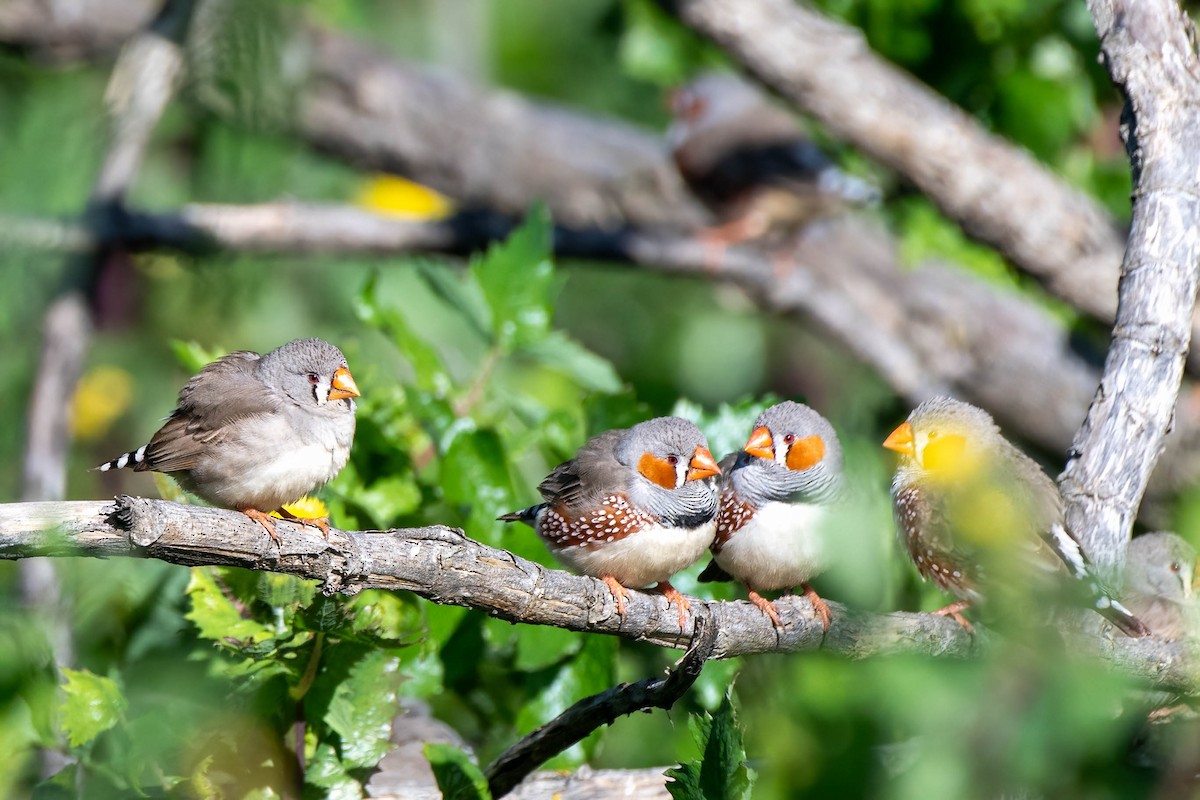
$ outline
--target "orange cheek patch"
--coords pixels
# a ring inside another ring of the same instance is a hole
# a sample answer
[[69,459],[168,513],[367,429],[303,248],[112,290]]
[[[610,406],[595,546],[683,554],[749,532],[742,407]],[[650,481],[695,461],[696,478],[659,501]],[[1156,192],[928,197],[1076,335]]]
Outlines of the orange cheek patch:
[[665,459],[659,458],[649,453],[644,453],[638,461],[638,470],[641,475],[652,482],[667,489],[672,489],[676,488],[677,475],[675,466],[669,463]]
[[823,459],[825,452],[825,445],[823,439],[818,435],[814,435],[794,442],[789,449],[786,459],[786,464],[789,469],[796,471],[804,471],[815,465]]

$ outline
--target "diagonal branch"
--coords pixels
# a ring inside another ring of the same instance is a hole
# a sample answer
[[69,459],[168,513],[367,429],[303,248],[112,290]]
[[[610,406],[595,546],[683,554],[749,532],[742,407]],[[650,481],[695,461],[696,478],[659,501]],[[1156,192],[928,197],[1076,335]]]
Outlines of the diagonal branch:
[[602,726],[611,724],[619,717],[654,708],[669,710],[696,681],[713,650],[717,633],[711,622],[701,615],[696,619],[691,642],[683,658],[665,678],[646,679],[633,684],[622,684],[577,702],[555,718],[510,747],[488,765],[485,772],[491,792],[496,799],[505,796],[530,773],[555,755],[566,750]]
[[1200,275],[1200,133],[1200,61],[1195,50],[1195,30],[1175,0],[1095,0],[1089,4],[1113,80],[1122,88],[1128,98],[1126,136],[1134,173],[1133,223],[1119,284],[1120,303],[1101,383],[1072,447],[1073,456],[1059,481],[1067,504],[1067,522],[1096,561],[1109,570],[1119,569],[1136,514],[1172,421],[1192,331],[1191,327]]
[[925,85],[872,52],[859,31],[792,0],[679,0],[668,4],[681,20],[716,42],[759,79],[825,125],[833,134],[910,180],[970,235],[993,247],[1046,286],[1049,292],[1105,322],[1113,320],[1117,303],[1116,287],[1124,237],[1116,223],[1096,201],[1070,186],[1025,151],[983,129],[976,120]]
[[[114,502],[35,503],[0,505],[0,558],[15,559],[37,556],[142,557],[190,566],[219,565],[278,572],[320,581],[324,592],[353,594],[366,588],[409,591],[438,603],[465,606],[511,621],[610,635],[683,649],[693,633],[680,629],[676,610],[660,595],[630,591],[625,616],[617,616],[610,591],[601,581],[552,569],[468,539],[461,531],[441,526],[366,532],[333,531],[329,541],[305,526],[281,522],[282,546],[273,545],[257,524],[238,512],[123,496]],[[823,650],[858,659],[881,655],[916,654],[944,657],[967,657],[980,645],[953,621],[937,615],[910,613],[868,614],[832,602],[833,624],[823,637],[820,618],[805,597],[786,597],[776,601],[785,628],[779,633],[761,612],[748,602],[693,602],[715,628],[714,659],[755,653]],[[1104,640],[1080,634],[1072,636],[1071,647],[1093,653],[1157,686],[1194,687],[1195,677],[1188,648],[1148,640]]]

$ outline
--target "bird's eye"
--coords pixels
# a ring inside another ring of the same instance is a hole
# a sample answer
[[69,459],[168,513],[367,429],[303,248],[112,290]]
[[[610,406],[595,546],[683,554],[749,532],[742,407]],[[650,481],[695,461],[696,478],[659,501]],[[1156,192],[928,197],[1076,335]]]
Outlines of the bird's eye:
[[784,436],[784,442],[787,444],[792,444],[795,440],[795,436],[793,433],[789,433]]
[[307,373],[307,378],[309,382],[315,385],[320,382],[320,377],[317,373],[313,372]]
[[1173,562],[1169,565],[1169,569],[1173,572],[1176,573],[1180,572],[1182,568],[1182,564],[1179,561]]
[[669,455],[665,460],[672,466],[677,465],[679,461],[678,457],[674,455]]

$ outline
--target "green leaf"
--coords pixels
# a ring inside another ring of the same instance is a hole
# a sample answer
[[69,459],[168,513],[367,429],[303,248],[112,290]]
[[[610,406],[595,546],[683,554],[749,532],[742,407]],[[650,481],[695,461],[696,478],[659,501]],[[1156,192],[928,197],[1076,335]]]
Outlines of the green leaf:
[[274,632],[271,628],[243,615],[243,611],[221,591],[211,570],[204,568],[194,568],[187,590],[193,608],[184,616],[197,626],[199,635],[203,638],[225,643],[232,639],[245,644],[259,643],[274,638]]
[[193,374],[200,371],[203,367],[229,353],[225,350],[213,350],[202,346],[194,341],[170,340],[170,347],[176,359],[185,370]]
[[746,757],[741,733],[737,725],[729,688],[715,714],[693,715],[690,720],[693,734],[701,754],[701,759],[668,770],[666,774],[672,780],[666,785],[674,800],[745,800],[749,798],[755,775],[746,765]]
[[369,509],[376,520],[394,520],[418,510],[422,498],[419,487],[411,474],[393,474],[376,479],[356,493],[355,501]]
[[471,759],[469,755],[459,748],[449,744],[426,743],[424,747],[425,755],[431,766],[444,800],[491,800],[492,796],[483,773]]
[[448,394],[453,384],[451,378],[445,368],[440,355],[435,348],[418,335],[400,313],[381,304],[377,295],[379,274],[375,271],[368,279],[358,296],[355,308],[358,318],[366,324],[383,332],[391,337],[399,350],[412,364],[415,375],[414,383],[417,388],[440,395]]
[[340,761],[334,748],[328,744],[320,744],[307,763],[304,776],[307,784],[322,788],[321,797],[333,800],[359,800],[363,795],[361,783],[349,774],[345,765]]
[[586,637],[578,633],[543,625],[519,625],[515,627],[517,644],[515,667],[522,671],[532,671],[545,668],[554,664],[566,656],[579,651]]
[[479,335],[490,339],[493,326],[492,312],[478,282],[471,279],[464,279],[461,273],[451,271],[444,266],[425,261],[416,262],[417,272],[436,295],[459,312]]
[[67,734],[70,745],[76,747],[92,741],[96,736],[117,724],[126,708],[126,700],[116,682],[109,678],[96,675],[86,670],[61,669],[65,682],[62,687],[65,694],[60,710],[62,730]]
[[[537,692],[521,709],[517,718],[517,725],[520,731],[530,731],[554,718],[575,702],[610,688],[615,681],[616,640],[609,637],[585,636],[578,654],[555,670],[546,670],[540,678],[544,683]],[[572,767],[581,764],[595,745],[597,738],[593,736],[548,761],[550,768]]]
[[559,370],[574,380],[583,388],[596,392],[617,393],[622,387],[621,380],[610,362],[590,351],[580,344],[559,331],[549,331],[545,337],[530,343],[522,348],[522,352],[544,365]]
[[497,344],[507,350],[539,340],[549,329],[552,316],[552,292],[554,276],[551,258],[551,243],[552,229],[549,214],[544,206],[535,206],[528,214],[524,222],[503,242],[491,246],[484,257],[472,261],[470,273],[479,285],[491,311],[493,336]]
[[260,572],[257,589],[258,597],[263,603],[273,607],[291,606],[295,605],[306,606],[312,602],[317,590],[317,581],[301,579],[294,576],[270,572]]
[[402,678],[397,669],[399,660],[387,651],[371,650],[357,662],[336,688],[325,717],[326,724],[341,737],[340,751],[342,763],[350,768],[374,766],[390,748],[391,722],[397,712],[396,705],[397,690]]
[[620,41],[619,56],[621,64],[631,76],[662,86],[681,84],[692,73],[706,66],[711,67],[721,63],[722,58],[718,50],[705,42],[692,31],[667,14],[651,0],[626,0],[621,4],[626,18],[626,25]]

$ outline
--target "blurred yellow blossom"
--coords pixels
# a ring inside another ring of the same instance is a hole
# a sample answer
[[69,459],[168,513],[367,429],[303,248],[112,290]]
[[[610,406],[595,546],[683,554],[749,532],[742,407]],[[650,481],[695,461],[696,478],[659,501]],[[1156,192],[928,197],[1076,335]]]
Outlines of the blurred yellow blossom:
[[[293,503],[284,505],[281,509],[300,519],[322,519],[328,517],[328,509],[322,501],[313,497],[306,496]],[[275,516],[280,516],[277,512],[273,512]]]
[[356,200],[357,205],[379,214],[410,219],[442,219],[453,212],[453,205],[449,198],[426,186],[392,175],[381,174],[370,180],[360,192]]
[[128,372],[118,367],[103,365],[92,368],[82,376],[73,395],[71,406],[71,428],[73,437],[79,440],[93,441],[104,435],[110,428],[112,424],[129,406],[133,397],[133,379]]

